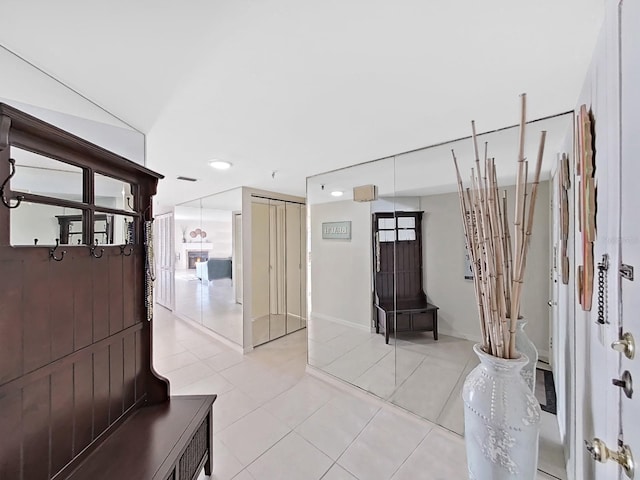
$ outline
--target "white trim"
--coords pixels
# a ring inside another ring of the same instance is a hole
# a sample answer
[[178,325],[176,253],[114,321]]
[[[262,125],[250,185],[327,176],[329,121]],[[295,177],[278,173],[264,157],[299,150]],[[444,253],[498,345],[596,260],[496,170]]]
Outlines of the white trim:
[[371,328],[370,326],[352,322],[346,320],[331,316],[315,312],[311,312],[311,319],[313,320],[314,318],[319,320],[330,321],[339,324],[355,328],[366,332],[371,333]]
[[[173,315],[184,321],[194,328],[218,341],[228,347],[242,354],[246,353],[242,346],[221,335],[198,323],[188,317],[181,314],[176,311],[172,311]],[[246,351],[254,350],[252,348]]]

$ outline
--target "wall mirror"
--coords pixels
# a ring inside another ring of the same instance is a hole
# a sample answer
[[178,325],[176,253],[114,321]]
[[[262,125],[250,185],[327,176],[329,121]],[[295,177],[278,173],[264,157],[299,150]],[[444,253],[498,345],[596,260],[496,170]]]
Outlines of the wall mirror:
[[[475,160],[471,139],[464,139],[308,178],[310,283],[311,304],[308,334],[308,361],[310,365],[459,434],[464,434],[461,391],[465,376],[479,363],[471,348],[481,338],[472,283],[466,271],[465,251],[455,173],[451,153],[454,148],[466,181]],[[568,113],[528,123],[525,157],[535,160],[541,129],[548,132],[529,260],[526,273],[522,312],[528,322],[526,331],[538,350],[540,358],[536,394],[542,404],[547,402],[546,393],[553,383],[546,372],[553,369],[550,335],[554,328],[548,302],[554,287],[550,208],[551,193],[549,175],[563,151],[565,137],[572,129],[572,114]],[[508,193],[510,213],[513,207],[518,137],[518,128],[510,127],[479,136],[480,145],[488,144],[488,155],[496,159],[499,185]],[[324,234],[324,226],[331,222],[350,224],[350,238],[340,240]],[[353,187],[375,184],[378,198],[364,202],[354,200]],[[556,439],[541,439],[541,466],[545,466],[544,455],[562,458],[560,446],[549,447]],[[558,428],[553,416],[548,422]]]
[[243,337],[242,247],[242,189],[238,188],[228,191],[202,198],[176,206],[174,211],[175,225],[175,312],[199,323],[238,345],[242,345]]

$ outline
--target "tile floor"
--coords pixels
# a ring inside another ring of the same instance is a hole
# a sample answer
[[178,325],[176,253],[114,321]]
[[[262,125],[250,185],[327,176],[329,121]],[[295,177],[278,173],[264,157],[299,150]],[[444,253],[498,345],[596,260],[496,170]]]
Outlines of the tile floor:
[[[159,307],[156,311],[154,326],[154,364],[157,371],[171,379],[171,395],[206,393],[218,393],[218,398],[214,406],[214,480],[338,480],[467,479],[464,444],[462,437],[351,387],[337,387],[305,372],[307,354],[306,329],[260,347],[246,355],[237,353]],[[540,472],[537,479],[556,478]],[[200,480],[208,478],[201,473]]]

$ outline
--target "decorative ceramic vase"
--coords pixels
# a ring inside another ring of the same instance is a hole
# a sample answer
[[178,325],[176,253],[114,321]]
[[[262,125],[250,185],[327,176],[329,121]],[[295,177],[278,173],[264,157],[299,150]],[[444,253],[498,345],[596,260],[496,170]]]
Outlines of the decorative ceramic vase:
[[537,349],[526,333],[524,328],[527,323],[528,322],[521,318],[517,320],[516,345],[516,350],[526,356],[529,360],[527,364],[522,368],[521,373],[522,376],[532,392],[534,392],[536,381],[536,370],[538,358],[538,353]]
[[534,480],[536,476],[541,409],[538,402],[529,389],[521,375],[521,370],[526,364],[528,360],[523,353],[518,359],[502,359],[485,353],[479,344],[475,344],[474,349],[481,362],[466,378],[463,389],[465,437],[469,475],[470,480]]

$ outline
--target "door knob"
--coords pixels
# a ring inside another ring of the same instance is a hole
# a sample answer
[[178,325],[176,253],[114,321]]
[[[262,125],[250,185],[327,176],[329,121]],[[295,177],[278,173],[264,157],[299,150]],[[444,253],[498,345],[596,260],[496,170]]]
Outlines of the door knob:
[[632,381],[632,377],[629,371],[625,370],[622,375],[621,379],[613,379],[612,381],[613,385],[617,386],[622,388],[628,399],[632,398],[633,390]]
[[586,448],[589,452],[594,460],[605,464],[609,459],[617,463],[623,468],[628,478],[633,479],[635,471],[635,465],[631,451],[628,445],[620,445],[619,450],[615,452],[609,449],[605,443],[598,438],[594,438],[592,442],[585,441]]
[[635,355],[635,343],[634,338],[631,333],[625,332],[620,339],[615,341],[611,344],[611,348],[618,352],[622,353],[629,359],[633,359]]

